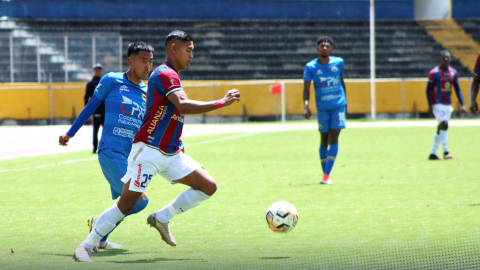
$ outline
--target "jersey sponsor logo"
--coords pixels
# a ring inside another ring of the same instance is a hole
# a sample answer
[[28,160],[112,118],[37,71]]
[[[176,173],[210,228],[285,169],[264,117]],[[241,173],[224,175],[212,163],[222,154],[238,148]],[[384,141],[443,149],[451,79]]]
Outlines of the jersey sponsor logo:
[[321,97],[321,101],[328,101],[340,98],[342,97],[342,94],[335,95],[333,94],[328,94],[330,95],[326,95]]
[[121,91],[130,92],[130,91],[126,85],[122,85],[119,90]]
[[135,134],[134,133],[132,130],[125,129],[123,128],[115,127],[113,130],[113,134],[119,136],[123,137],[128,138],[134,139]]
[[[129,98],[122,95],[123,101],[120,108],[123,113],[133,115],[131,116],[135,116],[136,113],[137,115],[137,117],[143,119],[144,117],[144,108],[143,108],[137,103],[133,101]],[[130,110],[127,109],[127,107],[130,107]],[[125,105],[131,105],[129,106],[123,106]]]
[[320,77],[320,82],[321,86],[326,87],[334,86],[338,86],[339,84],[339,78],[337,77]]
[[172,115],[171,119],[173,119],[179,122],[183,123],[184,121],[184,119],[180,116],[182,115],[178,115],[178,116],[174,114],[175,115]]
[[159,107],[155,113],[155,114],[151,122],[150,123],[148,128],[147,131],[150,134],[152,134],[156,127],[159,121],[160,121],[164,118],[166,110],[166,106],[159,106]]
[[339,69],[335,66],[334,65],[331,69],[332,72],[337,72],[338,70]]
[[136,187],[140,187],[140,181],[142,166],[142,164],[139,164],[138,167],[138,171],[137,178],[134,183],[134,184]]
[[450,82],[447,81],[446,83],[445,81],[444,88],[441,89],[442,92],[446,92],[450,91]]

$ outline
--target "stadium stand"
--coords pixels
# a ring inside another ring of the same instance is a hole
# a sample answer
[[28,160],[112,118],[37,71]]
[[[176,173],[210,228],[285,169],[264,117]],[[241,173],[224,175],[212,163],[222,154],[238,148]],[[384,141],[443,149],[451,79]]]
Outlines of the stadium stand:
[[[101,36],[108,34],[112,43],[116,43],[121,36],[124,47],[132,41],[141,40],[149,43],[156,48],[156,66],[163,58],[164,38],[171,30],[180,29],[189,32],[195,40],[194,64],[182,73],[182,78],[186,80],[276,79],[297,79],[302,77],[305,63],[316,57],[315,44],[317,36],[330,35],[335,42],[333,55],[345,58],[345,78],[368,78],[370,73],[369,62],[369,20],[290,20],[285,19],[271,20],[254,19],[232,20],[106,20],[21,19],[16,21],[13,27],[0,29],[0,35],[15,30],[31,34],[39,32],[43,50],[49,52],[41,57],[53,59],[43,67],[46,74],[55,69],[53,81],[62,81],[64,78],[62,66],[62,53],[57,53],[54,47],[63,48],[62,41],[53,41],[45,37],[49,34],[69,34],[69,62],[68,67],[72,80],[85,80],[85,74],[90,74],[92,49],[89,43],[91,33],[97,33]],[[430,69],[438,63],[439,51],[444,48],[428,34],[423,26],[413,19],[384,19],[376,21],[376,73],[378,78],[393,78],[426,77]],[[15,44],[15,49],[22,49],[22,66],[15,69],[22,71],[16,73],[16,81],[25,81],[29,78],[36,78],[36,48],[27,42]],[[118,55],[118,45],[112,47],[107,41],[97,43],[97,59],[102,59],[110,53],[114,56]],[[452,64],[462,76],[469,75],[468,67],[463,67],[460,61],[454,57]],[[8,61],[0,55],[0,68],[8,67]],[[8,52],[8,43],[1,42],[2,54]],[[0,73],[0,81],[9,81],[9,74]],[[112,67],[118,72],[118,58]],[[124,62],[123,69],[128,68]]]

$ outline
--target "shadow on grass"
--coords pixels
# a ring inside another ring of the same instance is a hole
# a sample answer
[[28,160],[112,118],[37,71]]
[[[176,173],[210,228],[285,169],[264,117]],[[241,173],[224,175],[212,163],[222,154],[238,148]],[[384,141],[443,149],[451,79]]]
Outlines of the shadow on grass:
[[[132,253],[127,251],[129,250],[123,249],[111,249],[107,251],[93,252],[92,253],[92,258],[95,259],[93,258],[97,257],[114,256],[122,254],[130,254]],[[54,256],[69,257],[73,257],[73,252],[72,250],[71,254],[58,254],[44,253],[41,255],[48,256]]]
[[147,263],[159,262],[174,261],[189,261],[204,262],[208,262],[201,259],[180,259],[162,258],[155,258],[151,259],[144,259],[129,261],[110,261],[111,263],[122,264],[128,264]]
[[314,183],[300,184],[293,184],[289,183],[290,186],[312,186],[310,185],[322,186],[318,183],[320,182],[318,182]]
[[261,257],[258,259],[267,260],[273,260],[284,259],[288,259],[291,257]]
[[[162,258],[153,258],[151,259],[143,259],[131,261],[108,261],[111,263],[121,264],[140,263],[146,263],[172,261],[189,261],[204,262],[208,262],[201,259],[184,259]],[[92,258],[94,261],[96,257],[100,257],[115,256],[125,254],[134,254],[137,252],[129,252],[128,250],[124,249],[109,249],[111,250],[107,250],[94,253],[92,251]],[[73,251],[72,254],[58,254],[44,253],[41,255],[48,256],[57,256],[73,258]],[[153,252],[148,252],[151,253]]]

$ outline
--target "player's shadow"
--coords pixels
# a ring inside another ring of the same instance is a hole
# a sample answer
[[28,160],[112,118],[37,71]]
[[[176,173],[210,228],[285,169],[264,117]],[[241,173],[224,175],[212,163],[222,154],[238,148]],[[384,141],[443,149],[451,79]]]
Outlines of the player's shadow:
[[[97,253],[92,252],[92,258],[99,257],[114,256],[124,254],[132,254],[126,249],[111,249],[107,251],[95,252]],[[54,256],[69,257],[73,257],[73,252],[70,254],[58,254],[44,253],[41,255],[48,256]]]
[[313,183],[297,184],[293,184],[289,183],[289,186],[308,186],[315,185],[319,186],[321,185],[317,182],[318,183]]
[[155,258],[151,259],[143,259],[131,261],[110,261],[111,263],[122,264],[128,264],[147,263],[157,262],[176,261],[189,261],[204,262],[208,262],[201,259],[181,259],[163,258]]
[[480,206],[480,204],[459,204],[457,205],[464,206]]
[[261,257],[258,259],[267,260],[273,260],[284,259],[288,259],[291,257]]

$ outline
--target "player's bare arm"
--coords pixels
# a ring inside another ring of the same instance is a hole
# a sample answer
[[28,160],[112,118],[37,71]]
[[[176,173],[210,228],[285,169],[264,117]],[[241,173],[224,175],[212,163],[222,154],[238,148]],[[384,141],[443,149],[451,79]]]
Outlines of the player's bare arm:
[[168,96],[169,101],[173,103],[177,109],[181,114],[199,114],[204,113],[215,110],[224,106],[229,106],[234,102],[240,100],[240,92],[235,89],[230,89],[225,95],[222,99],[216,101],[202,102],[204,101],[190,100],[184,91],[177,91],[173,93]]
[[480,77],[475,76],[472,81],[470,95],[471,93],[471,99],[470,110],[473,114],[478,115],[479,113],[478,105],[476,99],[479,91],[480,83]]
[[71,137],[66,134],[59,136],[59,145],[64,146],[68,146],[69,139],[71,138],[73,137]]
[[[458,82],[455,82],[453,85],[455,89],[455,92],[457,96],[458,99],[459,97],[459,100],[463,100],[463,98],[464,97],[460,98],[461,94],[460,86],[459,86]],[[461,104],[462,108],[462,117],[465,118],[467,113],[466,110],[465,104]]]
[[[311,115],[311,110],[310,112],[309,106],[310,90],[311,82],[304,81],[303,99],[304,101],[304,115],[305,119],[310,119]],[[342,81],[343,83],[343,78]]]

